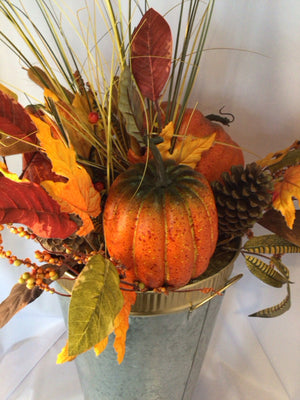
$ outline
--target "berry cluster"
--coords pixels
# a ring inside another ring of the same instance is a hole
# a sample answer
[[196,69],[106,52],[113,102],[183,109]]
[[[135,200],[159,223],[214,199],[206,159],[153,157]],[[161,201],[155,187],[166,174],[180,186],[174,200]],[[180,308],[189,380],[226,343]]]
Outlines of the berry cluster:
[[[30,268],[30,271],[23,273],[19,279],[19,284],[26,284],[27,289],[32,289],[37,286],[44,290],[52,292],[47,281],[53,281],[59,278],[56,268],[62,265],[62,260],[57,257],[52,257],[48,252],[44,251],[36,251],[36,258],[41,262],[46,262],[54,265],[53,267],[49,266],[49,265],[45,268],[39,266],[35,263],[29,259],[31,258],[21,259],[16,256],[12,254],[12,251],[3,249],[5,248],[2,245],[3,241],[0,233],[0,257],[7,259],[9,263],[17,267],[23,265],[28,268]],[[16,234],[27,239],[35,239],[37,236],[27,231],[22,227],[17,227],[10,225],[8,227],[11,233]],[[4,225],[0,225],[0,232],[4,229]]]
[[59,276],[57,272],[54,268],[50,267],[42,268],[44,267],[40,267],[36,268],[32,268],[31,272],[27,272],[23,273],[19,279],[18,283],[22,284],[26,284],[27,289],[32,289],[36,286],[37,286],[42,289],[51,292],[55,292],[50,289],[49,284],[45,281],[49,280],[53,281],[57,279],[58,279]]
[[57,265],[59,267],[63,264],[63,260],[62,257],[58,257],[54,255],[49,253],[50,252],[37,250],[35,252],[35,258],[40,262],[45,262],[49,264]]
[[[51,281],[54,281],[60,277],[59,272],[60,267],[64,264],[67,264],[69,269],[73,270],[72,265],[84,265],[89,261],[91,257],[100,252],[94,251],[87,253],[81,252],[77,252],[65,243],[63,245],[63,250],[56,254],[53,253],[46,250],[35,250],[35,257],[39,264],[32,262],[30,258],[21,259],[16,256],[9,250],[5,250],[1,243],[3,243],[1,233],[0,235],[0,257],[7,259],[9,263],[17,267],[22,265],[30,269],[28,271],[23,273],[18,280],[19,284],[24,284],[28,289],[32,289],[36,287],[51,293],[57,293],[54,289],[50,288]],[[36,236],[22,227],[17,227],[10,224],[6,224],[10,232],[26,239],[36,239]],[[0,224],[0,232],[5,228]],[[78,274],[78,270],[74,269],[74,273]],[[39,263],[44,263],[44,265],[40,267]]]
[[[9,229],[11,233],[16,234],[21,237],[23,237],[26,239],[35,239],[36,237],[36,235],[27,231],[24,227],[20,226],[21,227],[16,227],[12,225],[8,224]],[[2,228],[3,230],[3,225]]]

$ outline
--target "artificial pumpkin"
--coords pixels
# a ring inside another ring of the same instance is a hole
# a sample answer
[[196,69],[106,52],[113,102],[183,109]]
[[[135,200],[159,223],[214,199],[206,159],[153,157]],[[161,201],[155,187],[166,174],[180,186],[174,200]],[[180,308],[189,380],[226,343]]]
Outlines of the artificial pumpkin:
[[203,273],[207,268],[211,257],[216,247],[218,227],[217,215],[214,197],[210,187],[205,177],[187,166],[177,165],[170,160],[163,163],[165,180],[160,179],[155,161],[150,160],[147,166],[141,163],[133,165],[126,171],[118,176],[111,186],[105,206],[103,223],[106,245],[111,257],[129,269],[134,269],[137,280],[144,283],[148,288],[156,288],[166,285],[176,287],[182,286]]
[[[226,171],[229,172],[233,165],[244,165],[244,158],[242,150],[239,146],[224,129],[222,125],[211,121],[202,114],[198,109],[186,108],[181,121],[179,130],[177,140],[183,140],[180,138],[190,134],[196,138],[208,136],[216,132],[215,143],[209,150],[203,152],[200,159],[195,168],[199,172],[203,174],[207,178],[209,182],[220,180],[222,173]],[[167,110],[168,104],[166,101],[161,103],[162,120],[164,124],[165,118],[165,114]]]
[[220,180],[222,173],[226,171],[229,172],[233,165],[244,165],[244,159],[242,151],[236,142],[234,142],[230,136],[220,124],[213,122],[208,119],[198,110],[187,108],[183,116],[178,135],[191,135],[197,137],[204,137],[216,132],[215,144],[208,150],[203,152],[200,159],[195,168],[199,172],[203,174],[207,178],[209,182]]

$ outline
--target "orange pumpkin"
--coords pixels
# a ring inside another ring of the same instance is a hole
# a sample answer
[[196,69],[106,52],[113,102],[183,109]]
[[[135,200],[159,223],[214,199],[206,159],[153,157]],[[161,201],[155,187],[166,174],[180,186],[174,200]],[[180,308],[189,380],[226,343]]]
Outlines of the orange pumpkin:
[[[204,137],[216,132],[216,141],[221,143],[216,143],[208,150],[202,153],[201,159],[196,166],[195,169],[202,174],[211,182],[215,180],[220,180],[222,172],[230,172],[231,166],[236,165],[244,165],[244,157],[242,151],[236,142],[232,140],[230,136],[220,124],[213,122],[206,118],[204,116],[199,110],[195,109],[187,108],[184,113],[178,134],[183,136],[187,135],[191,135],[195,137]],[[168,104],[164,102],[161,105],[162,112],[164,113]]]
[[187,166],[177,165],[171,161],[164,163],[167,184],[160,183],[154,162],[150,160],[146,169],[145,164],[135,164],[126,171],[118,176],[111,186],[105,206],[103,223],[106,245],[110,256],[127,268],[135,271],[136,278],[150,288],[156,288],[165,285],[179,287],[202,274],[207,268],[216,246],[218,227],[216,208],[213,194],[207,181],[203,176]]
[[205,175],[209,182],[216,180],[220,180],[222,173],[230,170],[233,165],[244,165],[244,160],[243,153],[236,142],[235,143],[221,125],[209,120],[198,110],[186,109],[180,128],[179,133],[181,135],[192,135],[196,137],[202,137],[207,136],[215,132],[216,134],[216,141],[222,143],[216,143],[208,150],[202,153],[201,159],[196,166],[195,169]]

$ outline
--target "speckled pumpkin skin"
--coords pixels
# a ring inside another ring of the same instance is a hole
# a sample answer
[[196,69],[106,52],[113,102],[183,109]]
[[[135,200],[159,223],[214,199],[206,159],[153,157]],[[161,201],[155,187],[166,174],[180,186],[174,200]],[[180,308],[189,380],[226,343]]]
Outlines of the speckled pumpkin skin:
[[210,121],[198,110],[187,108],[184,114],[182,122],[178,134],[183,136],[187,135],[191,135],[195,137],[204,137],[216,133],[215,141],[217,142],[209,149],[203,152],[200,159],[195,168],[196,170],[204,175],[210,183],[216,180],[221,180],[222,173],[226,171],[229,172],[233,165],[244,165],[244,158],[242,150],[239,146],[224,129],[220,124]]
[[150,161],[144,176],[145,164],[136,164],[117,177],[111,187],[104,210],[104,231],[107,248],[111,257],[124,265],[127,269],[134,269],[136,278],[150,288],[156,288],[165,285],[180,287],[202,274],[207,268],[211,257],[216,247],[218,227],[217,215],[214,197],[206,178],[189,167],[181,165],[176,165],[171,162],[165,162],[165,167],[169,182],[166,187],[157,186],[155,182],[157,174],[154,163]]

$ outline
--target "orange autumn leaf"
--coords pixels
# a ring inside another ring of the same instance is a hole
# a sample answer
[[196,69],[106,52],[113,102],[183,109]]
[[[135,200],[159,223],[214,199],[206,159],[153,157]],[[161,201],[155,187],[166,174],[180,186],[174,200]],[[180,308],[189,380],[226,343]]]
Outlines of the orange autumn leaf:
[[83,224],[77,232],[77,235],[84,236],[93,230],[94,226],[91,217],[97,217],[100,213],[100,194],[94,187],[90,177],[86,170],[76,162],[76,153],[72,147],[69,147],[59,139],[54,139],[51,134],[50,126],[38,118],[32,115],[31,117],[38,130],[37,136],[42,147],[51,161],[52,165],[52,171],[58,175],[63,176],[68,179],[68,182],[63,182],[43,181],[42,185],[51,196],[54,199],[58,202],[63,212],[78,214],[82,220]]
[[[63,364],[63,363],[72,361],[78,356],[69,356],[68,351],[69,344],[67,340],[66,347],[65,345],[59,354],[58,354],[56,363],[59,364]],[[105,349],[108,343],[108,336],[105,338],[100,342],[96,345],[95,344],[94,349],[96,356],[99,356]]]
[[[59,99],[56,94],[55,94],[48,89],[44,89],[44,94],[46,98],[51,98],[54,102],[62,123],[68,134],[69,138],[77,153],[84,158],[88,158],[91,147],[90,141],[88,140],[89,136],[89,130],[91,127],[88,120],[88,116],[90,112],[89,102],[86,95],[82,95],[76,92],[71,105]],[[92,103],[93,98],[90,98],[90,103]]]
[[296,213],[293,198],[297,198],[300,204],[300,165],[288,168],[285,173],[283,181],[276,183],[274,190],[273,202],[273,206],[276,210],[280,211],[285,218],[288,227],[292,230],[295,218]]
[[202,153],[210,148],[214,143],[216,134],[214,133],[211,135],[201,138],[196,138],[190,135],[178,137],[176,143],[174,150],[172,154],[170,154],[169,150],[171,146],[171,142],[174,132],[174,126],[172,120],[169,124],[164,127],[160,135],[164,140],[164,141],[157,146],[164,160],[171,159],[175,160],[176,163],[180,164],[184,164],[194,168],[200,160]]
[[72,361],[77,357],[75,356],[69,356],[68,353],[68,340],[65,347],[63,347],[63,348],[59,354],[58,354],[56,363],[59,364],[63,364],[63,363]]
[[96,345],[94,347],[94,351],[96,355],[97,356],[98,356],[104,351],[107,346],[108,342],[108,336],[106,337]]
[[[118,355],[117,359],[119,364],[121,364],[124,358],[126,349],[126,337],[127,331],[129,327],[129,317],[132,305],[136,302],[136,292],[132,291],[127,291],[121,290],[124,298],[124,302],[123,306],[121,310],[115,319],[114,324],[114,330],[115,336],[114,347]],[[134,279],[133,273],[131,276],[129,275],[130,271],[126,271],[126,281],[131,283]],[[122,285],[126,288],[126,285]]]

